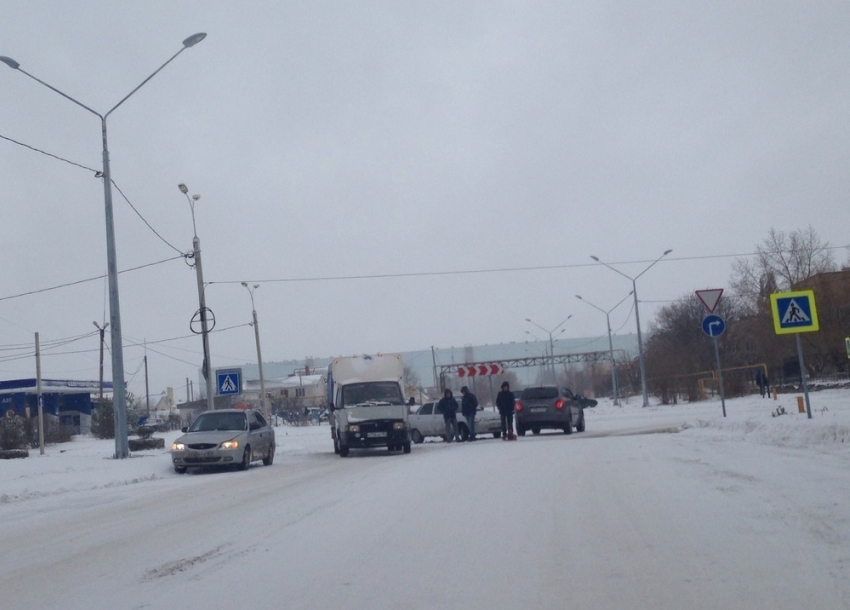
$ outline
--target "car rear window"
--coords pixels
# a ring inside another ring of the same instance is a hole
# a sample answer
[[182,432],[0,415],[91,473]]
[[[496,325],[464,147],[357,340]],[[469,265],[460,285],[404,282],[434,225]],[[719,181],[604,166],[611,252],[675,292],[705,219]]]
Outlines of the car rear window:
[[558,397],[558,389],[555,387],[536,387],[534,388],[527,388],[523,390],[521,397],[523,399],[550,399]]

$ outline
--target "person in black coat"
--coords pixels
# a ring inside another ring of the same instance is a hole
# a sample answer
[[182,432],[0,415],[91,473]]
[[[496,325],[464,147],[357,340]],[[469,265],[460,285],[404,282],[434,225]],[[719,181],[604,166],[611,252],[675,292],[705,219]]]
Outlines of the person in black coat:
[[515,404],[515,399],[514,395],[510,390],[509,383],[506,381],[501,384],[501,391],[497,394],[496,405],[500,414],[501,420],[502,437],[506,440],[513,436],[513,416]]
[[450,389],[445,389],[444,396],[438,403],[438,409],[442,412],[446,428],[445,441],[451,443],[456,439],[459,441],[457,422],[457,416],[458,404]]
[[468,440],[472,441],[476,440],[475,423],[475,418],[478,406],[478,401],[476,396],[470,392],[467,386],[463,386],[461,389],[462,398],[461,403],[461,410],[462,414],[466,420],[469,433]]

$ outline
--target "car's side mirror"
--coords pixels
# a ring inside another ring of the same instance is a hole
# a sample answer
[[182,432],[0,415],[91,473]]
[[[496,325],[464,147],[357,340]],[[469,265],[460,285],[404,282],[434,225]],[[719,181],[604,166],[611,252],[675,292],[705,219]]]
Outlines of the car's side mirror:
[[182,433],[186,433],[188,431],[188,427],[182,427],[181,430]]

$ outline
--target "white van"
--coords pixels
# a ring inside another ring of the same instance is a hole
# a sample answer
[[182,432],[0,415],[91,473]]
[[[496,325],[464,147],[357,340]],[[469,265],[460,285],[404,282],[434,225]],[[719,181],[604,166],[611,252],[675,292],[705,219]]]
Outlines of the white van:
[[389,451],[401,450],[405,453],[410,453],[411,447],[409,419],[402,388],[403,366],[400,354],[380,354],[337,358],[330,364],[328,372],[328,395],[329,417],[335,453],[343,457],[347,457],[351,448],[363,449],[378,447],[387,447]]

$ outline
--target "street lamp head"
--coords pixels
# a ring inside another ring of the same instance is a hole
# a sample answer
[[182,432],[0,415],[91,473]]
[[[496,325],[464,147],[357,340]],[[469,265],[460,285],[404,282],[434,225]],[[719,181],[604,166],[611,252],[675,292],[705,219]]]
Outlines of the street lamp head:
[[671,249],[667,249],[663,254],[663,256],[665,256],[672,252],[673,250]]
[[13,69],[18,69],[20,64],[11,58],[4,56],[0,56],[0,61],[1,61]]
[[531,322],[531,319],[530,318],[526,318],[525,321],[527,322]]
[[248,286],[247,282],[243,282],[245,281],[241,282],[241,284],[242,286],[247,288]]
[[254,284],[253,287],[255,289],[259,288],[260,285],[258,284]]
[[202,32],[203,33],[197,33],[185,39],[183,42],[184,47],[187,48],[191,47],[200,42],[205,38],[207,34]]
[[192,198],[194,201],[198,201],[201,197],[200,194],[194,194],[192,197]]
[[577,299],[583,300],[581,296],[579,295],[575,295]]
[[181,193],[186,194],[188,193],[188,189],[185,184],[181,183],[178,186],[178,187],[181,192]]
[[597,262],[599,262],[599,258],[595,256],[592,255],[589,257]]

